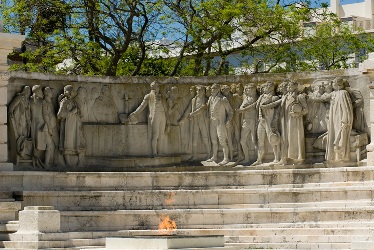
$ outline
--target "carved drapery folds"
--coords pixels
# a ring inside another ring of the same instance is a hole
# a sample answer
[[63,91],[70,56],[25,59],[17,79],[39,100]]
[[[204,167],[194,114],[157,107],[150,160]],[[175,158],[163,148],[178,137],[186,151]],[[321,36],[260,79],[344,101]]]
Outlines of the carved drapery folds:
[[272,164],[298,164],[308,162],[340,162],[359,160],[363,149],[368,142],[367,127],[364,114],[364,98],[360,91],[351,87],[348,80],[339,77],[335,79],[317,79],[307,84],[289,80],[245,83],[200,85],[190,84],[181,85],[161,84],[156,81],[149,85],[141,84],[123,85],[122,89],[112,85],[66,85],[61,88],[43,87],[39,85],[21,86],[8,106],[8,113],[11,159],[17,164],[28,164],[35,167],[46,168],[53,166],[78,166],[85,165],[85,157],[122,157],[182,155],[184,160],[215,162],[220,165],[235,164],[249,165]]

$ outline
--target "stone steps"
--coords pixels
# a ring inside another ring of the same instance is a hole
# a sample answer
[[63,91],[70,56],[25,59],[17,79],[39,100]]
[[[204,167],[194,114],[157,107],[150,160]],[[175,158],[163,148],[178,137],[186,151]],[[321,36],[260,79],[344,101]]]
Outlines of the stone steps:
[[[325,250],[329,249],[350,250],[351,250],[351,243],[309,243],[300,242],[296,243],[247,243],[241,244],[242,243],[228,244],[226,245],[230,246],[234,246],[239,248],[240,249],[293,249],[300,249],[307,250],[312,249],[310,250],[321,249]],[[360,249],[363,250],[369,250],[367,249]]]
[[[226,229],[222,230],[218,229],[178,229],[172,233],[180,235],[225,235],[226,246],[235,246],[239,249],[249,248],[270,249],[273,247],[280,247],[286,249],[314,249],[318,245],[322,249],[345,249],[341,247],[346,245],[347,249],[351,249],[348,245],[352,242],[358,242],[362,245],[366,244],[370,242],[373,230],[368,228],[357,231],[353,228],[344,230],[338,228],[334,229],[327,229],[311,228],[310,231],[301,231],[296,228],[279,231],[270,231],[266,229],[258,230],[234,230]],[[133,230],[129,231],[124,230],[115,232],[111,231],[107,232],[84,232],[62,233],[52,233],[46,234],[41,237],[42,241],[40,243],[32,242],[27,242],[27,247],[37,247],[42,248],[47,245],[49,249],[66,249],[95,248],[104,246],[105,242],[105,237],[113,237],[134,235],[163,235],[163,232],[152,230]],[[25,249],[25,242],[5,242],[5,247],[13,249]]]
[[374,167],[343,167],[339,168],[322,168],[300,169],[255,170],[216,171],[186,172],[121,172],[113,173],[65,172],[40,172],[36,171],[24,172],[1,172],[2,181],[0,184],[0,190],[23,191],[64,190],[77,190],[81,191],[86,190],[145,190],[154,189],[173,190],[184,189],[188,190],[227,187],[268,186],[284,184],[304,185],[310,183],[320,184],[327,183],[361,182],[374,180]]
[[64,231],[72,231],[109,230],[134,229],[155,229],[159,223],[162,216],[167,215],[179,225],[179,228],[193,228],[199,225],[205,225],[214,228],[215,225],[228,224],[245,224],[276,223],[314,221],[322,221],[339,220],[347,222],[354,220],[369,220],[374,219],[374,206],[358,206],[341,208],[329,207],[296,208],[263,208],[241,209],[195,209],[153,210],[128,210],[106,211],[61,211],[61,223]]
[[[1,172],[0,190],[13,191],[3,195],[3,201],[14,198],[24,206],[52,206],[61,211],[61,233],[50,233],[45,235],[38,247],[49,249],[63,249],[96,248],[104,246],[105,237],[116,236],[158,234],[157,228],[161,217],[168,214],[177,224],[177,234],[196,235],[224,235],[228,245],[242,249],[365,249],[374,238],[374,167],[362,167],[318,168],[300,169],[288,166],[273,170],[269,169],[231,168],[224,171],[150,172],[85,173],[81,172]],[[5,241],[3,247],[14,249],[23,245],[14,238],[12,241]],[[17,223],[8,223],[7,227],[14,229],[18,227]],[[30,242],[31,246],[37,243]],[[168,199],[172,201],[169,206]]]
[[177,190],[171,191],[155,190],[133,191],[26,191],[19,194],[23,201],[23,206],[53,206],[57,209],[62,210],[93,210],[146,209],[187,208],[228,208],[238,206],[239,208],[264,207],[296,207],[343,206],[353,206],[358,202],[362,205],[374,205],[374,191],[370,185],[362,185],[352,186],[323,187],[303,188],[281,188],[273,187],[265,189],[224,189],[202,190]]

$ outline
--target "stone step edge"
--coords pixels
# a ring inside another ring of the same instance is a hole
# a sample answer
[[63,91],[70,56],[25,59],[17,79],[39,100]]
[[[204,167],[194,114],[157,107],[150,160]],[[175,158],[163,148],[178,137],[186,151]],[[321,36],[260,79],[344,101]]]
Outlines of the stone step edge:
[[[161,175],[184,175],[189,174],[193,175],[200,174],[204,174],[208,175],[213,174],[222,175],[222,171],[210,171],[194,171],[172,172],[167,171],[163,172],[97,172],[76,172],[72,171],[66,172],[27,171],[2,171],[0,176],[22,176],[25,174],[30,177],[34,175],[41,175],[45,176],[52,175],[56,175],[60,174],[65,176],[74,175],[84,175],[88,177],[98,175],[102,176],[103,175],[118,177],[121,175],[125,175],[129,177],[134,176],[141,176],[146,175],[150,176]],[[293,169],[263,169],[259,170],[247,168],[247,169],[232,171],[224,171],[225,175],[234,174],[258,173],[262,174],[271,173],[287,173],[291,172],[293,174],[314,172],[324,174],[322,173],[341,172],[341,173],[348,172],[355,172],[370,171],[374,170],[374,166],[354,166],[350,167],[313,168]]]
[[237,208],[231,209],[196,209],[192,208],[184,209],[172,209],[150,210],[120,210],[110,211],[106,210],[100,211],[71,211],[61,210],[60,212],[62,216],[69,215],[77,215],[84,216],[82,215],[109,214],[138,214],[140,213],[144,215],[157,215],[165,213],[202,213],[206,214],[209,213],[213,214],[216,213],[240,213],[263,212],[287,212],[291,213],[302,212],[346,212],[353,211],[357,212],[361,211],[364,212],[374,212],[374,206],[359,206],[355,207],[343,207],[339,208],[333,207],[321,207],[299,208],[253,208],[243,209]]
[[277,185],[262,187],[264,188],[256,187],[247,187],[237,186],[241,188],[226,188],[218,187],[214,188],[202,189],[172,189],[167,190],[163,189],[135,190],[43,190],[39,191],[35,190],[15,191],[15,195],[34,195],[59,194],[60,196],[83,195],[87,196],[90,195],[99,195],[104,194],[108,195],[115,194],[131,194],[135,192],[140,194],[145,193],[186,193],[184,192],[193,193],[210,193],[215,192],[238,193],[247,193],[251,192],[255,193],[262,192],[260,193],[283,192],[291,192],[304,193],[320,191],[321,192],[355,191],[372,191],[374,187],[374,182],[369,185],[362,185],[328,186],[301,187],[297,186],[293,187],[278,187]]

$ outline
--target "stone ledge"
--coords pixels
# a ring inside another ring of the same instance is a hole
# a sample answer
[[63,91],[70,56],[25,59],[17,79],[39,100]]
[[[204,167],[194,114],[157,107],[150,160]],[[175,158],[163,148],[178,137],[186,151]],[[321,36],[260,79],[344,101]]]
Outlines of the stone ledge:
[[132,168],[148,166],[154,166],[175,165],[181,163],[181,157],[177,156],[166,156],[162,157],[126,157],[122,158],[98,157],[85,157],[85,164],[88,165],[99,166],[103,166],[103,170],[105,170],[105,167],[125,168],[128,167]]

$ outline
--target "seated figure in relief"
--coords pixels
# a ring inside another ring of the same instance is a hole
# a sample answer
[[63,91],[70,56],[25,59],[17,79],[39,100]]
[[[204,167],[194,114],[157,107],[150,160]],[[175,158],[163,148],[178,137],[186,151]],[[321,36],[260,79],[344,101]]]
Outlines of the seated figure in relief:
[[256,106],[258,97],[257,93],[256,84],[254,83],[250,83],[244,86],[244,94],[242,103],[239,109],[237,109],[235,113],[242,114],[242,121],[240,142],[244,156],[242,163],[245,164],[250,162],[250,155],[249,153],[250,149],[250,145],[254,145],[255,151],[257,148],[256,144],[257,120],[256,121],[257,113]]
[[233,118],[233,111],[226,97],[222,95],[219,84],[213,84],[211,87],[211,95],[208,101],[208,109],[210,121],[210,132],[212,147],[212,157],[207,161],[217,161],[218,157],[218,140],[223,150],[224,159],[218,164],[223,165],[229,163],[229,146],[228,139],[229,141],[228,130],[232,126],[231,122]]
[[151,89],[150,93],[146,94],[142,102],[138,108],[134,112],[130,114],[129,119],[132,120],[136,120],[136,116],[148,106],[149,107],[148,124],[149,137],[149,141],[151,145],[152,153],[153,156],[160,154],[160,150],[165,134],[168,133],[170,128],[169,123],[168,112],[169,110],[166,98],[161,94],[159,84],[156,82],[152,82],[150,85]]
[[263,163],[263,159],[265,155],[265,139],[267,138],[269,142],[272,147],[274,155],[274,163],[278,163],[280,160],[280,134],[278,130],[278,113],[277,107],[281,104],[281,99],[275,93],[275,86],[273,82],[268,81],[261,87],[263,94],[261,94],[257,102],[256,109],[257,109],[258,119],[257,135],[258,139],[258,156],[256,161],[251,165],[258,165]]

